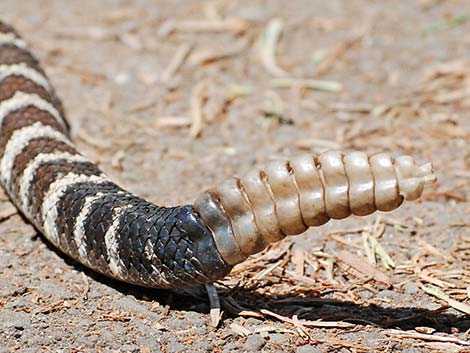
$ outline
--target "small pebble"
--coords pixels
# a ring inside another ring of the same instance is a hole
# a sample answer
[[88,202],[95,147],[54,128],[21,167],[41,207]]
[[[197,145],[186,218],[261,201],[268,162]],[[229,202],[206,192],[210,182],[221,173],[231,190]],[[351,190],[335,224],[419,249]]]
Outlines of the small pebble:
[[87,319],[82,319],[84,320],[79,321],[78,326],[87,327],[91,327],[95,325],[95,322],[91,320]]
[[271,333],[273,334],[269,334],[269,341],[272,343],[280,344],[284,344],[288,342],[289,338],[287,335],[278,333]]
[[186,351],[187,347],[179,342],[169,342],[167,346],[167,350],[165,350],[169,353],[177,353]]
[[240,349],[240,345],[236,343],[228,343],[230,344],[226,344],[224,347],[223,353],[231,353]]
[[404,295],[403,294],[393,290],[383,290],[378,293],[377,297],[394,299],[401,300],[403,300]]
[[422,350],[417,348],[411,347],[407,347],[402,350],[402,353],[421,353],[422,351]]
[[243,348],[249,352],[254,352],[258,351],[265,345],[265,341],[261,335],[257,334],[249,336],[248,337]]
[[320,347],[311,345],[303,345],[305,346],[298,347],[295,352],[298,353],[320,353],[324,352]]
[[133,344],[126,344],[122,346],[120,350],[123,352],[136,353],[138,353],[140,350],[138,346]]
[[374,297],[374,293],[371,292],[366,290],[363,290],[359,292],[359,296],[363,299],[369,299],[373,297]]
[[416,282],[407,282],[404,286],[404,290],[406,294],[411,295],[416,294],[421,291],[420,290]]

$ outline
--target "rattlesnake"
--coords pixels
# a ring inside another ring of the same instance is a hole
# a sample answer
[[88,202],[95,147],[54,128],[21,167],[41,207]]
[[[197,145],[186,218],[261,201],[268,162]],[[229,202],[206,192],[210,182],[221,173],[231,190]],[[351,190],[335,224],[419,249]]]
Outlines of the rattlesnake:
[[384,153],[369,156],[361,152],[343,153],[331,150],[318,156],[302,155],[285,162],[273,162],[261,171],[254,170],[243,178],[231,178],[217,187],[202,193],[193,205],[170,207],[159,207],[133,195],[111,181],[98,167],[76,151],[70,139],[63,107],[49,80],[25,42],[11,26],[0,22],[0,180],[12,201],[31,223],[62,252],[95,271],[122,281],[150,287],[189,287],[212,282],[225,277],[234,265],[286,236],[304,232],[308,227],[321,225],[331,218],[340,219],[352,214],[366,215],[378,210],[389,211],[398,207],[404,199],[414,200],[420,197],[424,185],[435,180],[430,163],[417,167],[411,157],[405,156],[395,159]]

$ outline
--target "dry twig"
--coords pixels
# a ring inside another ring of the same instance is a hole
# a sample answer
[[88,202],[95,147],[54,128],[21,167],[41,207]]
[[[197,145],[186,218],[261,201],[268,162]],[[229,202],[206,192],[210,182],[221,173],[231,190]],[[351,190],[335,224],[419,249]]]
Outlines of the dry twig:
[[283,28],[284,24],[282,20],[278,18],[273,18],[268,24],[263,34],[261,42],[261,48],[260,52],[261,58],[262,63],[266,70],[273,76],[278,77],[288,76],[288,73],[284,69],[280,68],[276,62],[275,55],[277,45],[282,33]]

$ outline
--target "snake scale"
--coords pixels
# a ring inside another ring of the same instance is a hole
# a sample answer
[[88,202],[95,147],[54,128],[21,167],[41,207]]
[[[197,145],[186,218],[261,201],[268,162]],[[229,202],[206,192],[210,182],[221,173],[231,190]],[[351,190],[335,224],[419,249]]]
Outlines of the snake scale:
[[287,161],[274,161],[262,170],[254,170],[242,178],[232,178],[200,195],[192,206],[160,207],[128,192],[113,182],[95,165],[76,150],[71,141],[62,105],[46,75],[24,41],[10,25],[0,22],[0,180],[11,200],[32,224],[55,246],[70,257],[101,274],[130,283],[150,287],[170,288],[190,287],[213,282],[228,275],[234,265],[288,235],[300,234],[311,226],[318,226],[332,219],[340,219],[351,215],[367,215],[377,210],[389,211],[398,207],[404,199],[413,200],[421,196],[424,185],[435,181],[430,163],[418,167],[410,156],[394,158],[384,153],[369,156],[361,152],[344,153],[336,151],[328,151],[317,156],[302,155]]

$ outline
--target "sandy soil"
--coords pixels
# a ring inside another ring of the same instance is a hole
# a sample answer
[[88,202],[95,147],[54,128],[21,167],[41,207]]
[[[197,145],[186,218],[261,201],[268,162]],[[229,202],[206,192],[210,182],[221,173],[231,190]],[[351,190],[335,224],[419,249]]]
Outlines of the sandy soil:
[[[197,1],[193,0],[137,1],[0,1],[0,18],[14,25],[29,40],[64,101],[78,148],[126,188],[153,201],[168,205],[192,201],[199,192],[233,174],[242,174],[255,165],[307,151],[318,152],[331,148],[413,154],[419,161],[433,160],[440,182],[418,203],[407,204],[397,212],[333,222],[273,247],[235,270],[220,287],[223,316],[217,328],[210,327],[208,298],[133,287],[99,277],[58,253],[19,216],[3,194],[0,203],[0,351],[43,352],[324,352],[417,352],[470,350],[469,288],[470,282],[470,113],[470,8],[467,0],[373,1],[308,0],[274,1],[242,0]],[[280,18],[283,32],[274,54],[277,67],[266,66],[260,55],[267,29]],[[193,113],[191,100],[203,107],[204,124],[197,139],[190,136]],[[287,88],[277,87],[274,76],[281,74],[290,77],[323,80],[314,90],[303,83],[287,81]],[[348,259],[372,263],[377,272],[359,271]],[[175,73],[168,69],[178,52],[188,53]],[[202,86],[200,101],[194,92]]]

